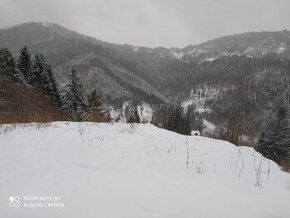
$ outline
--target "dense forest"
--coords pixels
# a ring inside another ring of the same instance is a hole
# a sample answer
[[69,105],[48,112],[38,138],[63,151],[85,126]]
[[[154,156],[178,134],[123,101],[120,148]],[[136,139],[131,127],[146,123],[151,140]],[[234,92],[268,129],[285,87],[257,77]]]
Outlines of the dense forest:
[[[108,112],[102,110],[102,105],[100,95],[94,90],[86,96],[83,91],[82,82],[78,77],[75,69],[71,68],[71,74],[68,75],[68,80],[63,91],[60,91],[57,85],[52,68],[46,61],[43,54],[36,54],[32,59],[30,52],[25,45],[20,51],[17,60],[13,56],[7,48],[0,49],[0,81],[3,88],[1,90],[1,106],[6,104],[10,101],[9,97],[13,92],[17,93],[18,89],[29,89],[29,92],[34,94],[40,96],[40,101],[44,101],[41,99],[47,99],[49,106],[54,109],[51,111],[40,110],[39,117],[30,116],[35,113],[37,109],[32,107],[28,111],[24,112],[25,105],[20,105],[26,97],[28,101],[23,104],[30,104],[28,103],[34,99],[29,99],[29,93],[22,93],[22,95],[16,96],[19,99],[13,99],[13,102],[20,111],[12,107],[2,107],[0,123],[27,122],[48,121],[59,120],[82,121],[108,122],[111,120]],[[9,121],[7,114],[11,114]],[[20,119],[15,119],[15,117],[20,117]],[[44,105],[44,102],[39,103]]]

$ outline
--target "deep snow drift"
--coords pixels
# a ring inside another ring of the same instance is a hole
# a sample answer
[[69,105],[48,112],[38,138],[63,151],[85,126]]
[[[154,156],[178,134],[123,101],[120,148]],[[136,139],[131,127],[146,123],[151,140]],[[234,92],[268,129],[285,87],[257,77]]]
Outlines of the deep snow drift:
[[[289,174],[282,172],[276,164],[262,157],[251,148],[243,147],[239,148],[227,142],[196,136],[184,136],[146,124],[133,125],[120,124],[66,123],[57,122],[47,125],[33,124],[14,127],[10,125],[1,126],[0,143],[0,217],[11,218],[50,218],[54,217],[69,218],[113,218],[117,217],[128,218],[177,218],[208,217],[251,218],[290,217],[290,178]],[[45,196],[59,196],[55,202],[60,204],[54,207],[50,201],[43,200]],[[15,197],[20,196],[19,205],[9,203],[15,203]]]

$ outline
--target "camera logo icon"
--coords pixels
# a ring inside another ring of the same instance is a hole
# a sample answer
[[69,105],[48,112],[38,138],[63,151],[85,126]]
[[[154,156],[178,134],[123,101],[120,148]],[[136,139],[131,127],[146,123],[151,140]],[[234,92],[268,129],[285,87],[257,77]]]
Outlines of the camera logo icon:
[[13,208],[16,207],[16,208],[20,207],[20,197],[18,196],[10,196],[9,199],[9,207]]

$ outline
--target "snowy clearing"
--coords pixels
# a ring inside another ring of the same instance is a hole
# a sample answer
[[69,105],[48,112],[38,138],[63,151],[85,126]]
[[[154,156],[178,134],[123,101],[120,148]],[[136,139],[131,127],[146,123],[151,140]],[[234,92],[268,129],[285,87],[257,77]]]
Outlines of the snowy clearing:
[[[3,125],[0,130],[0,217],[13,218],[50,218],[54,217],[69,218],[100,218],[163,218],[167,217],[174,218],[210,217],[215,218],[223,217],[236,218],[269,218],[274,217],[290,218],[290,175],[281,171],[276,164],[262,157],[251,148],[245,147],[237,147],[227,142],[196,136],[184,136],[146,124],[132,125],[119,123],[113,124],[73,123],[57,122],[49,125],[32,124],[28,125]],[[37,199],[33,199],[26,196],[59,196],[58,202],[64,203],[60,208],[54,208],[37,204]],[[19,207],[9,205],[9,201],[14,202],[15,195],[20,197]]]

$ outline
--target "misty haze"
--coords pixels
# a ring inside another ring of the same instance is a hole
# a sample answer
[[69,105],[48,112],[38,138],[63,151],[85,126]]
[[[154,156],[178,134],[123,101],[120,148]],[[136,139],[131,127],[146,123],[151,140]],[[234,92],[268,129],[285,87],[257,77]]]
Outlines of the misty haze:
[[290,73],[290,2],[285,0],[237,0],[205,1],[189,0],[129,0],[119,1],[109,0],[63,1],[1,0],[0,7],[0,217],[15,218],[45,218],[58,217],[65,218],[94,217],[111,218],[160,217],[181,218],[203,217],[220,218],[226,217],[243,218],[289,218],[290,184]]

